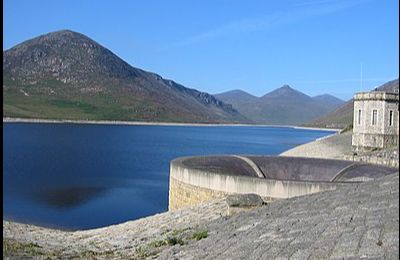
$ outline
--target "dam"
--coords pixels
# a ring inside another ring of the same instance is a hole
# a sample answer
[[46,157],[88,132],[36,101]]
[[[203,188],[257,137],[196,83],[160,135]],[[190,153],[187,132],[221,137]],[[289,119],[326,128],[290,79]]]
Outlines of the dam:
[[170,168],[169,210],[174,210],[234,194],[245,194],[252,193],[261,196],[265,202],[300,196],[330,190],[334,190],[338,187],[368,181],[397,172],[395,168],[350,161],[327,159],[292,157],[260,156],[219,155],[215,156],[182,157],[171,161]]

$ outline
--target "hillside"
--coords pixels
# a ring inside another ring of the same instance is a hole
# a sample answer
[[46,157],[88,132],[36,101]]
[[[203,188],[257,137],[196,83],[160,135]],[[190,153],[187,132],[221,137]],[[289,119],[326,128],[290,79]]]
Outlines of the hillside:
[[259,98],[246,92],[242,90],[233,90],[222,93],[213,95],[218,99],[221,100],[225,103],[230,104],[234,107],[239,107],[245,104],[250,103],[255,101]]
[[322,94],[324,95],[320,95],[313,97],[314,101],[318,102],[322,104],[324,104],[329,107],[330,110],[332,106],[336,108],[344,104],[344,101],[334,96],[327,94]]
[[227,92],[215,95],[224,102],[230,104],[242,114],[254,121],[258,123],[281,125],[298,125],[319,117],[333,110],[343,103],[343,101],[330,95],[324,95],[313,97],[311,97],[286,85],[283,86],[259,98],[252,96],[244,91]]
[[[309,123],[306,123],[305,126],[319,127],[338,128],[344,128],[349,125],[353,123],[353,99],[351,99],[334,111]],[[377,88],[378,91],[387,91],[392,92],[399,89],[399,78],[394,80],[390,81]]]
[[67,30],[63,30],[40,36],[17,45],[10,49],[3,52],[3,117],[12,117],[58,119],[120,120],[179,122],[248,122],[248,120],[229,105],[222,102],[210,94],[187,88],[171,80],[164,79],[159,75],[133,67],[104,47],[82,34]]

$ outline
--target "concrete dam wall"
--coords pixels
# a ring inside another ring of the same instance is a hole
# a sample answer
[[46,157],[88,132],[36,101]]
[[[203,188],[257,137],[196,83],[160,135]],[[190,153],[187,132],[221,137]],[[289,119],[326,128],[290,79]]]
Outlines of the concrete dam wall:
[[189,157],[178,158],[172,161],[170,165],[169,210],[173,210],[193,205],[224,196],[237,193],[241,194],[252,193],[260,195],[264,200],[269,201],[299,196],[334,189],[341,185],[350,185],[355,182],[366,181],[396,172],[396,169],[374,165],[357,163],[349,161],[318,159],[294,157],[252,156],[223,155],[223,156]]

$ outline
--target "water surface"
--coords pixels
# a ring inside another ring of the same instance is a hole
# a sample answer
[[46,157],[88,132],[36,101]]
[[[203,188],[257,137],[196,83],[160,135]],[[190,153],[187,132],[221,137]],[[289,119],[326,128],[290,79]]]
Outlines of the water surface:
[[228,154],[276,155],[295,146],[329,134],[332,132],[287,128],[244,126],[159,126],[68,124],[3,123],[3,219],[65,229],[86,229],[110,225],[167,211],[168,203],[169,162],[176,157],[197,155]]

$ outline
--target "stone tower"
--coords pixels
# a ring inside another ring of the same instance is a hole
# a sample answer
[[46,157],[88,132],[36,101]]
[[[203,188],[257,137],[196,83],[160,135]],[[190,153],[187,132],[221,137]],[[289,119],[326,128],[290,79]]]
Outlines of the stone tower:
[[352,143],[353,149],[356,152],[372,150],[377,148],[380,149],[394,146],[399,144],[399,94],[393,92],[373,91],[371,92],[365,92],[357,93],[354,97],[354,111]]

